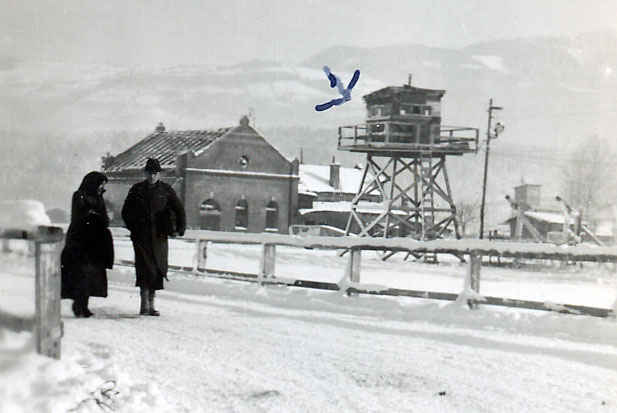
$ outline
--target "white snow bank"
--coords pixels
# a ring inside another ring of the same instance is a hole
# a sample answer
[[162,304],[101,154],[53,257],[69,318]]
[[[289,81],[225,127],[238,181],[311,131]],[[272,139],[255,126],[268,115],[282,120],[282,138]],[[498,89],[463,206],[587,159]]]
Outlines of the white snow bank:
[[107,349],[94,343],[86,344],[67,355],[63,355],[62,360],[55,360],[35,354],[32,334],[26,333],[17,334],[0,329],[0,411],[9,413],[52,412],[70,411],[81,412],[102,412],[106,411],[129,412],[147,411],[152,412],[167,412],[172,410],[161,396],[157,386],[153,384],[138,384],[133,382],[123,369],[115,364],[112,356]]
[[35,230],[38,226],[45,225],[51,225],[51,221],[46,213],[44,205],[40,201],[32,200],[12,200],[8,201],[0,201],[0,229],[14,229],[30,231]]

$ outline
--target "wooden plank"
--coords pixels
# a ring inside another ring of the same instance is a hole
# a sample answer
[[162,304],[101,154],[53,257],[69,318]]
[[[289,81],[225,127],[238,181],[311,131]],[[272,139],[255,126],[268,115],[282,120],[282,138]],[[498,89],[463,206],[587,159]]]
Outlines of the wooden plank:
[[342,249],[355,248],[365,250],[378,250],[426,253],[427,252],[467,255],[474,249],[483,255],[498,255],[503,257],[518,258],[557,259],[599,262],[617,262],[617,247],[598,247],[574,246],[565,248],[556,246],[552,244],[541,244],[525,242],[515,242],[480,240],[443,240],[421,241],[409,238],[336,237],[314,236],[301,237],[282,234],[261,234],[221,232],[217,231],[188,230],[185,239],[202,239],[217,243],[250,244],[258,245],[264,243],[275,244],[281,246],[322,249]]
[[[546,311],[554,311],[562,313],[600,317],[608,317],[614,314],[611,309],[565,304],[553,304],[544,302],[489,296],[483,296],[480,302],[484,305],[490,305]],[[458,294],[454,293],[417,290],[410,290],[389,288],[378,290],[373,290],[351,287],[347,291],[352,294],[395,296],[440,300],[454,301],[458,298]],[[308,288],[335,291],[339,291],[339,286],[335,283],[306,280],[297,280],[287,281],[283,278],[262,281],[266,285],[285,285],[291,287]],[[257,283],[259,274],[235,272],[218,269],[207,269],[203,275],[210,277]],[[128,265],[125,260],[120,265]],[[190,268],[185,272],[190,273]]]

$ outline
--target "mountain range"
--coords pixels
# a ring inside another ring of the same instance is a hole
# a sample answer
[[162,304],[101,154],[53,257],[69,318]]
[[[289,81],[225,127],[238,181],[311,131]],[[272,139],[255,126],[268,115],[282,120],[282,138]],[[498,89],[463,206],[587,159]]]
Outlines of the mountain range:
[[[496,181],[508,189],[522,180],[555,182],[559,168],[542,165],[542,155],[549,155],[554,159],[564,159],[575,145],[591,135],[600,135],[612,146],[610,134],[617,118],[617,32],[604,31],[568,37],[545,37],[503,40],[474,44],[461,49],[427,47],[420,44],[401,44],[372,48],[342,46],[329,48],[294,65],[264,60],[249,61],[234,65],[184,65],[162,58],[159,66],[125,67],[67,62],[21,60],[8,56],[0,57],[0,131],[5,149],[16,135],[31,143],[3,152],[7,162],[32,158],[32,151],[41,140],[53,140],[44,146],[52,148],[54,140],[68,145],[80,160],[74,162],[74,180],[83,175],[82,167],[98,168],[100,157],[107,152],[118,153],[145,136],[161,121],[171,130],[216,128],[235,125],[243,114],[249,114],[252,122],[274,145],[290,156],[299,156],[301,148],[307,162],[327,163],[333,154],[345,164],[362,162],[360,157],[336,151],[337,126],[360,123],[365,119],[364,95],[382,87],[407,83],[410,75],[413,86],[447,90],[443,100],[442,120],[444,124],[477,127],[485,137],[489,98],[503,110],[495,112],[497,119],[506,125],[505,131],[493,145]],[[361,75],[349,102],[322,112],[315,111],[314,106],[337,97],[322,69],[325,64],[346,83],[357,68]],[[481,154],[472,162],[453,161],[461,163],[460,172],[473,168],[471,181],[477,189]],[[67,168],[66,160],[58,153],[58,159],[44,159],[43,166]],[[15,182],[21,175],[2,178],[5,187],[25,187]],[[515,159],[532,155],[541,161],[523,164]],[[500,159],[514,166],[505,172]],[[61,201],[50,194],[52,206]]]

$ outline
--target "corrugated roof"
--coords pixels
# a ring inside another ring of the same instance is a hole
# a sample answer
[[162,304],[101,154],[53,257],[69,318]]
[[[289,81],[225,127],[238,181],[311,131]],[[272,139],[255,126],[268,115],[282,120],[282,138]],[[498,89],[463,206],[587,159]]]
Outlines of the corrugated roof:
[[151,157],[158,159],[162,168],[171,168],[175,167],[176,156],[181,152],[186,151],[198,152],[204,149],[217,139],[229,132],[232,127],[213,130],[158,131],[154,132],[125,151],[117,155],[105,170],[109,172],[113,172],[130,169],[140,169],[144,167],[147,159]]

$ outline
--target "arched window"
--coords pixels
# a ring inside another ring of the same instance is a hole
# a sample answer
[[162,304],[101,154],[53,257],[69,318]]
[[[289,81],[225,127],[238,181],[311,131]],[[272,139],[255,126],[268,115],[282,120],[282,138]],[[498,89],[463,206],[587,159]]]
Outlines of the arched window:
[[278,205],[274,200],[268,203],[266,210],[266,221],[265,230],[269,232],[279,232],[278,223]]
[[240,199],[237,203],[235,207],[235,230],[242,231],[246,231],[248,228],[248,202],[244,199]]
[[220,217],[221,213],[219,204],[213,199],[209,199],[200,204],[200,228],[207,230],[213,230],[217,231],[220,230]]

